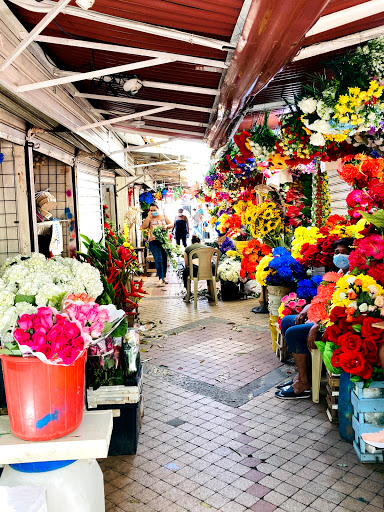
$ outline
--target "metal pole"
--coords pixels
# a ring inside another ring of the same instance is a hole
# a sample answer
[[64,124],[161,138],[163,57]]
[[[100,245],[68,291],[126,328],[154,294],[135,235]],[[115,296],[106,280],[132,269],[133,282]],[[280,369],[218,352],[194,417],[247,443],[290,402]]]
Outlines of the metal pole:
[[26,140],[25,149],[25,156],[26,178],[27,183],[28,205],[30,219],[30,230],[31,248],[31,252],[39,252],[38,238],[37,233],[37,218],[36,213],[35,190],[34,178],[33,161],[33,142]]
[[76,248],[78,252],[80,249],[79,223],[78,206],[78,197],[77,174],[77,157],[79,150],[78,148],[75,148],[75,156],[73,165],[71,167],[72,187],[72,191],[74,211],[75,230]]

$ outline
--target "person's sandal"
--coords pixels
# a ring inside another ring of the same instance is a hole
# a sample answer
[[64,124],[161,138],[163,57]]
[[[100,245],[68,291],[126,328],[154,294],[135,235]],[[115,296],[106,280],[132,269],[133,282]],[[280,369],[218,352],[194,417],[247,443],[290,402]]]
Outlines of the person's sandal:
[[296,394],[292,386],[288,386],[288,387],[278,390],[275,394],[275,398],[276,397],[280,399],[291,400],[306,399],[311,397],[311,391],[307,390],[301,393]]

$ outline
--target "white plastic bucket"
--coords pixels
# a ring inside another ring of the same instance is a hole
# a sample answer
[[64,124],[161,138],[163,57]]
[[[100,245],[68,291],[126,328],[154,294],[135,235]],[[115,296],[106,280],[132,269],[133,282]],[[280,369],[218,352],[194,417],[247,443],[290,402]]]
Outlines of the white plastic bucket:
[[78,460],[64,467],[50,471],[34,473],[29,473],[16,470],[6,464],[3,473],[0,479],[0,486],[13,486],[34,485],[46,488],[47,503],[49,512],[105,512],[104,485],[102,472],[96,460],[91,459],[89,460]]
[[290,293],[290,289],[286,287],[278,286],[268,286],[268,301],[269,311],[270,315],[274,316],[278,316],[279,312],[278,311],[281,305],[281,301],[283,297]]

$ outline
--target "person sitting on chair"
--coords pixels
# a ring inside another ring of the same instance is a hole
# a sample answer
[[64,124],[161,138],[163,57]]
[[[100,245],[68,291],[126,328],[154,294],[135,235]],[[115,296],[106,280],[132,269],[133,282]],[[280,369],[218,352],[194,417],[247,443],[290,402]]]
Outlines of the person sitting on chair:
[[[275,396],[281,399],[301,399],[310,398],[311,394],[311,385],[309,379],[307,367],[307,357],[311,350],[317,348],[315,344],[318,337],[318,325],[308,321],[307,314],[309,304],[303,308],[302,312],[297,315],[289,315],[284,317],[281,322],[281,330],[286,340],[287,348],[292,354],[298,371],[296,379],[287,382],[279,386]],[[339,272],[343,274],[347,273],[349,268],[349,256],[353,242],[352,238],[344,238],[335,242],[335,246],[333,261],[335,266],[339,268]]]

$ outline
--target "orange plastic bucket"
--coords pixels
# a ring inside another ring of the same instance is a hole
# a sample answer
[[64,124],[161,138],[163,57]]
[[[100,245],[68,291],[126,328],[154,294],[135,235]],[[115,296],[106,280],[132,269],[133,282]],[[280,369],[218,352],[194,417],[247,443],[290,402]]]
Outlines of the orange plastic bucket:
[[45,364],[35,357],[27,358],[1,355],[8,412],[12,431],[19,438],[30,441],[44,441],[63,437],[76,429],[80,424],[82,420],[84,404],[85,369],[86,353],[69,366],[60,366]]

